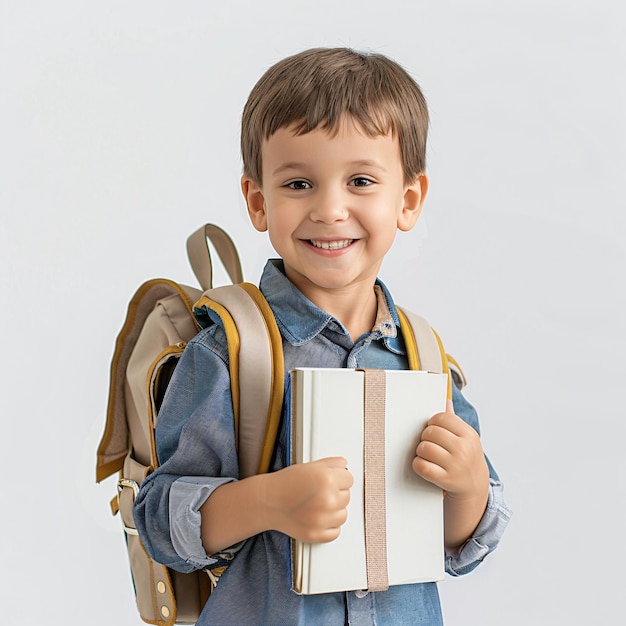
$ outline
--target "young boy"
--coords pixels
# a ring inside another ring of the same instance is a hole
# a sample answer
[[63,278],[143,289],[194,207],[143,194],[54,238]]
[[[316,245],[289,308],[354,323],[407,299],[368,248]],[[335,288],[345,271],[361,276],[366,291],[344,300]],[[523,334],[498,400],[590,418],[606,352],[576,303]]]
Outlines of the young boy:
[[[241,143],[244,166],[242,188],[254,228],[267,232],[280,258],[268,261],[259,285],[274,313],[283,338],[285,372],[301,366],[396,369],[408,368],[394,302],[377,274],[398,230],[409,231],[418,219],[428,188],[424,159],[429,115],[420,89],[402,68],[384,56],[358,53],[348,49],[312,49],[285,59],[269,69],[252,90],[243,113]],[[289,536],[308,542],[328,542],[340,535],[353,479],[342,457],[285,467],[286,435],[284,412],[270,473],[238,480],[225,333],[215,318],[187,346],[168,389],[157,423],[157,446],[161,466],[143,484],[135,506],[135,520],[146,549],[158,561],[183,572],[229,565],[208,602],[197,624],[442,624],[442,617],[435,583],[395,586],[384,592],[357,591],[306,596],[292,592],[289,571]],[[447,412],[433,416],[421,437],[412,465],[415,472],[444,490],[446,569],[453,576],[469,572],[497,545],[510,515],[502,499],[502,486],[482,451],[476,413],[456,388]]]

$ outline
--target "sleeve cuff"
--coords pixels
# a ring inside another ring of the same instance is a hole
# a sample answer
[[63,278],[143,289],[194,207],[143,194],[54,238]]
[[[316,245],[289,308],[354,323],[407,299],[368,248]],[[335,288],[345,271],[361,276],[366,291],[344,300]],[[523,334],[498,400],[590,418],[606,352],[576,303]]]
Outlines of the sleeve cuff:
[[174,481],[170,491],[169,510],[170,530],[172,546],[180,558],[197,569],[202,569],[223,564],[224,561],[230,561],[242,546],[242,542],[213,557],[206,554],[201,539],[201,519],[200,508],[217,487],[235,480],[231,478],[206,478],[184,477]]
[[446,555],[446,571],[453,576],[460,576],[471,572],[491,552],[496,549],[512,514],[504,502],[503,493],[503,484],[499,481],[491,479],[487,506],[482,518],[470,539],[457,556]]

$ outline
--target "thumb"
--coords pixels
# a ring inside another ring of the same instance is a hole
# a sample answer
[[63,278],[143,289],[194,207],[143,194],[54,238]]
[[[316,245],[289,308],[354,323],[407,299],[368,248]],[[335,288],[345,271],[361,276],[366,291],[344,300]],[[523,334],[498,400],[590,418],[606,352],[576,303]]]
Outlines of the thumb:
[[453,403],[451,399],[447,399],[446,402],[446,412],[449,413],[453,413],[454,415],[454,408]]

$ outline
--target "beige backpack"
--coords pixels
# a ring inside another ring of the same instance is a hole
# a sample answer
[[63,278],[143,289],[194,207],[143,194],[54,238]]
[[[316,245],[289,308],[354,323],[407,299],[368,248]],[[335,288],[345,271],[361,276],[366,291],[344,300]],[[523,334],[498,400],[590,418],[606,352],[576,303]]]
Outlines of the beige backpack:
[[[117,493],[111,502],[112,514],[120,513],[124,531],[139,614],[145,622],[162,626],[195,623],[216,581],[201,571],[184,575],[152,560],[143,547],[133,520],[133,504],[142,481],[158,467],[154,434],[155,423],[168,382],[187,343],[200,329],[193,315],[194,303],[211,308],[220,316],[226,332],[229,355],[232,398],[241,477],[268,471],[282,410],[284,371],[281,336],[269,306],[256,286],[242,282],[241,263],[234,243],[225,231],[212,224],[205,224],[187,239],[188,258],[201,289],[179,284],[167,279],[153,279],[141,285],[129,303],[126,319],[117,339],[111,366],[108,407],[105,429],[97,453],[96,481],[101,481],[118,471]],[[405,310],[398,309],[410,368],[449,373],[459,387],[463,374],[445,353],[438,337],[425,320]],[[212,266],[208,240],[212,243],[233,284],[212,289]]]

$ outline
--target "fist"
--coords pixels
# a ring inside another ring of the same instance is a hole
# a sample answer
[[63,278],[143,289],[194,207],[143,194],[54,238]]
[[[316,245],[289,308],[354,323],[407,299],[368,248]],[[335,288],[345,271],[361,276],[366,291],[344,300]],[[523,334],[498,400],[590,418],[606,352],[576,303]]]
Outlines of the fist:
[[274,516],[276,520],[275,528],[294,538],[309,543],[319,543],[332,541],[339,536],[340,529],[347,519],[347,508],[350,498],[350,489],[354,483],[352,474],[346,469],[347,461],[341,457],[330,457],[313,462],[293,465],[275,473],[270,498],[273,503]]
[[489,472],[478,433],[453,412],[452,402],[448,401],[446,412],[437,414],[431,418],[422,433],[412,465],[415,472],[424,479],[438,486],[452,496],[460,498],[473,497],[487,492],[489,483]]

